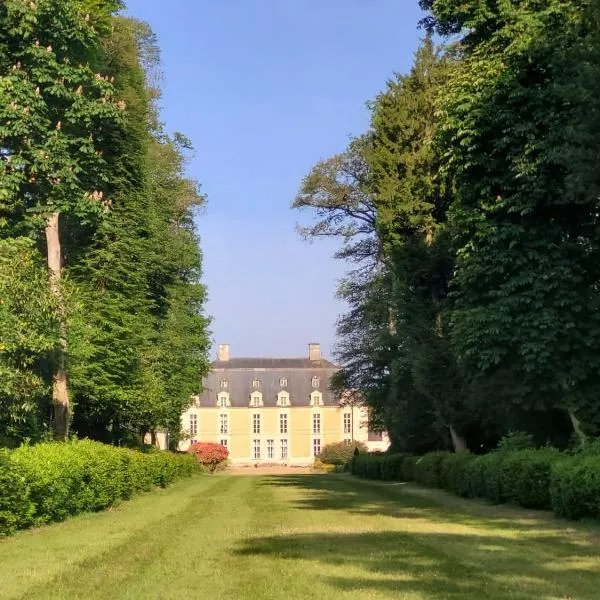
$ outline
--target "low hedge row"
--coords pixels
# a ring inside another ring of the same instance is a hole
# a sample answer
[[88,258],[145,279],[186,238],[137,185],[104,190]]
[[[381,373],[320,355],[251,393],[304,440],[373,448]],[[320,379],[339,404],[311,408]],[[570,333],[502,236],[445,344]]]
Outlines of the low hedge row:
[[526,508],[552,509],[557,515],[573,519],[585,517],[600,517],[600,455],[594,453],[569,455],[552,448],[499,451],[480,456],[463,453],[433,452],[420,457],[403,454],[364,454],[354,457],[351,466],[351,472],[356,475],[373,479],[409,481],[415,481],[425,486],[445,489],[463,497],[483,498],[495,503],[510,502]]
[[142,452],[106,445],[88,440],[79,440],[66,443],[44,443],[33,446],[24,446],[14,451],[0,451],[0,535],[7,535],[18,529],[64,519],[81,512],[101,510],[156,486],[165,487],[175,479],[190,475],[198,469],[197,463],[193,456],[159,451]]

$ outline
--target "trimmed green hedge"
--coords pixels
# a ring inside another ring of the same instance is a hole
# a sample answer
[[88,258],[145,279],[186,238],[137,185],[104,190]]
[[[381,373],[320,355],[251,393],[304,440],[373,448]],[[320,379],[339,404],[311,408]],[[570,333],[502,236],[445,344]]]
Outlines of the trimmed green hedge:
[[165,487],[175,479],[190,475],[198,470],[196,460],[190,455],[180,455],[159,451],[140,452],[106,445],[88,440],[79,440],[66,443],[44,443],[33,446],[24,446],[13,451],[0,452],[0,535],[7,535],[18,529],[64,519],[81,512],[102,510],[134,495],[151,489],[156,486]]
[[550,491],[552,509],[557,515],[573,519],[588,517],[600,518],[600,455],[577,455],[576,456],[562,459],[553,464]]
[[467,452],[461,453],[434,452],[418,457],[401,454],[365,454],[355,457],[352,463],[352,473],[359,476],[385,480],[414,481],[429,487],[443,488],[463,497],[484,498],[493,503],[510,502],[526,508],[551,509],[558,515],[573,519],[585,517],[600,517],[600,454],[588,451],[570,456],[551,448],[517,450],[503,449],[480,456],[474,456]]

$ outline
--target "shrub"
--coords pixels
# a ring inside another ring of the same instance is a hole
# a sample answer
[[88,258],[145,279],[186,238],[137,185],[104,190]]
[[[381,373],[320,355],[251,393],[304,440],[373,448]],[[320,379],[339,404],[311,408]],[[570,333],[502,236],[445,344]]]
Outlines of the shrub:
[[480,471],[482,490],[482,497],[487,499],[491,502],[497,504],[505,501],[507,499],[502,495],[501,480],[501,463],[508,454],[507,452],[499,452],[495,451],[480,457],[479,465]]
[[440,488],[442,487],[441,475],[441,467],[442,461],[450,454],[447,452],[438,451],[436,452],[431,452],[418,459],[415,465],[415,470],[414,475],[417,482],[423,485],[431,487]]
[[552,465],[550,488],[551,504],[552,508],[557,515],[573,519],[579,519],[585,517],[600,518],[600,456],[595,454],[582,454],[555,461]]
[[323,471],[327,473],[336,472],[336,466],[339,466],[338,465],[327,463],[322,462],[319,458],[316,458],[314,462],[313,467],[316,471],[317,470]]
[[510,452],[535,448],[535,444],[532,435],[526,432],[520,431],[511,431],[500,439],[497,450],[505,452]]
[[440,473],[441,483],[443,488],[460,496],[467,497],[470,493],[469,477],[470,471],[470,465],[475,457],[468,452],[460,452],[458,453],[452,453],[447,455],[442,459]]
[[11,463],[9,453],[5,451],[0,451],[0,536],[9,535],[18,529],[26,527],[32,522],[33,514],[35,508],[29,497],[29,491],[22,475],[15,466]]
[[381,475],[381,479],[385,480],[400,481],[404,481],[403,468],[402,470],[403,461],[407,454],[402,453],[386,454],[382,456],[380,465]]
[[381,479],[381,466],[383,454],[379,453],[367,453],[354,456],[351,462],[351,470],[352,474],[371,479]]
[[551,470],[552,464],[561,456],[557,449],[550,448],[538,450],[525,450],[507,453],[500,465],[500,496],[502,500],[515,503],[527,508],[543,508],[548,509],[551,507],[550,490]]
[[22,447],[0,455],[0,533],[9,533],[18,528],[60,520],[84,511],[97,511],[108,507],[156,485],[165,486],[176,478],[192,474],[198,467],[192,457],[159,451],[146,453],[110,446],[88,440],[76,440],[65,443],[54,442]]
[[219,464],[227,460],[229,454],[227,449],[223,446],[221,444],[208,442],[194,442],[188,451],[195,456],[197,461],[208,468],[211,473],[214,472]]
[[403,479],[406,481],[414,481],[415,479],[416,465],[419,460],[419,456],[412,456],[408,455],[410,456],[405,456],[402,462],[402,469]]
[[354,441],[350,443],[342,442],[328,444],[323,447],[318,458],[323,463],[334,465],[347,465],[352,459],[357,447],[360,453],[367,453],[368,449],[364,443],[359,441]]

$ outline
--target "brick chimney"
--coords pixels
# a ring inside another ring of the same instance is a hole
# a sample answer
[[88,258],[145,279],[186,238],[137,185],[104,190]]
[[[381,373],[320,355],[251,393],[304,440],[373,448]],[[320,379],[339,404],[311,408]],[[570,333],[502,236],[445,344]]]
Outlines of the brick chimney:
[[230,345],[228,344],[219,344],[218,349],[218,360],[221,361],[229,361],[230,357]]
[[309,343],[309,360],[312,361],[317,361],[321,360],[321,355],[320,344],[318,343]]

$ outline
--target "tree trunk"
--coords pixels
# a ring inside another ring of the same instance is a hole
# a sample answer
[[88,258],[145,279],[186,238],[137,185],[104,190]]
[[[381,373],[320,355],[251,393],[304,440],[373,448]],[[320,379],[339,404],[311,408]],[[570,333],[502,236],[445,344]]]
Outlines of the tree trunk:
[[449,425],[449,428],[451,436],[454,449],[455,453],[463,452],[468,450],[466,442],[464,438],[458,434],[452,425]]
[[61,250],[59,230],[59,213],[52,213],[47,220],[45,229],[47,245],[47,258],[49,273],[51,293],[55,296],[57,302],[59,317],[59,342],[57,366],[53,378],[53,392],[52,396],[54,415],[54,432],[57,439],[63,440],[68,438],[70,414],[67,380],[66,365],[67,340],[66,335],[66,311],[60,283],[62,266],[61,261]]
[[586,443],[587,439],[586,435],[581,428],[581,423],[571,408],[568,409],[568,414],[572,424],[574,432],[576,435],[579,441],[582,445]]

